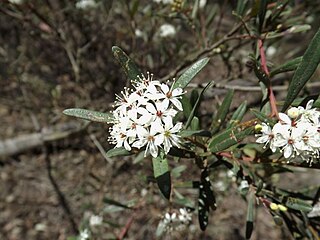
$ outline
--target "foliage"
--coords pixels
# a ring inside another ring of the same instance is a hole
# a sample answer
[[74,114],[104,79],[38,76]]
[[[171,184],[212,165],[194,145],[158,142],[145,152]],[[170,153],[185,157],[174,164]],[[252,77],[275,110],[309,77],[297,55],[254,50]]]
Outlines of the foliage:
[[[107,159],[115,157],[120,161],[126,157],[135,158],[133,162],[153,167],[153,177],[148,178],[150,182],[155,183],[170,208],[182,207],[181,213],[172,211],[168,214],[164,214],[156,233],[159,237],[174,228],[178,228],[177,216],[183,216],[186,220],[181,221],[183,226],[190,224],[189,212],[198,213],[199,228],[204,231],[214,225],[212,216],[229,189],[217,190],[215,177],[219,172],[232,173],[227,182],[237,186],[238,193],[247,203],[247,213],[243,223],[246,229],[244,235],[248,240],[259,223],[255,219],[257,209],[262,208],[274,219],[276,225],[285,225],[292,236],[298,239],[318,239],[320,230],[319,214],[315,214],[319,200],[320,185],[310,187],[308,191],[296,188],[288,189],[280,188],[273,178],[289,172],[294,174],[300,169],[320,169],[319,148],[319,112],[314,108],[319,106],[317,89],[309,89],[314,83],[313,78],[319,78],[317,70],[320,60],[320,31],[316,23],[316,10],[300,13],[300,6],[311,10],[314,6],[312,2],[299,3],[295,1],[253,1],[241,0],[234,3],[216,3],[208,1],[203,8],[203,1],[174,1],[170,5],[163,1],[136,1],[101,1],[97,1],[94,8],[80,8],[73,2],[65,3],[66,18],[74,19],[75,28],[71,31],[71,26],[67,29],[59,28],[50,20],[55,16],[44,17],[47,9],[43,7],[36,8],[31,4],[25,3],[25,11],[20,5],[13,3],[4,11],[8,14],[13,13],[22,14],[27,10],[33,12],[30,24],[39,24],[38,34],[54,39],[64,50],[73,73],[73,82],[82,83],[92,78],[92,73],[100,72],[95,76],[103,80],[96,84],[99,92],[105,83],[112,94],[127,85],[112,111],[109,106],[103,108],[88,104],[76,103],[76,108],[64,109],[63,114],[94,122],[109,124],[112,144],[117,144],[104,154]],[[151,131],[153,122],[160,121],[160,130],[152,135],[144,136],[138,131],[126,135],[130,127],[121,124],[129,119],[136,130],[138,119],[145,116],[141,109],[150,111],[150,104],[154,107],[166,97],[170,98],[175,89],[183,111],[173,103],[167,107],[176,112],[170,116],[170,129],[174,128],[172,123],[184,122],[178,133],[165,129],[168,119],[161,118],[159,110],[140,126]],[[129,21],[129,33],[118,26],[117,35],[111,40],[120,46],[107,46],[107,63],[113,66],[109,82],[105,71],[99,71],[83,63],[86,53],[91,60],[90,50],[104,49],[98,38],[108,31],[115,31],[110,24],[122,23],[124,15]],[[293,39],[298,36],[309,41],[277,62],[272,58],[285,52],[287,39]],[[113,211],[137,211],[142,203],[137,201],[133,206],[104,197],[104,204],[114,206]],[[86,29],[86,23],[97,22],[96,29],[103,29],[87,42],[86,36],[93,29]],[[162,130],[162,142],[149,154],[151,145],[139,143],[143,139],[153,143],[155,135],[159,137]],[[238,91],[260,92],[253,101],[248,99],[239,100]],[[303,123],[303,136],[299,135],[302,147],[294,145],[293,132]],[[197,193],[197,200],[192,200],[179,192],[187,189]],[[116,80],[121,68],[128,83]],[[240,81],[240,85],[233,85],[231,80],[247,78],[252,82]],[[224,7],[229,10],[228,21],[222,18]],[[143,77],[149,71],[155,73],[155,79],[148,77]],[[127,101],[135,92],[137,96],[130,105]],[[284,130],[291,136],[283,143]],[[316,140],[312,146],[305,143],[312,138]],[[207,72],[211,72],[210,81],[203,77]],[[124,238],[130,225],[129,220],[123,234]],[[219,88],[225,96],[216,96]],[[90,224],[84,223],[83,230],[90,228]],[[275,93],[280,90],[287,91],[285,95]],[[288,154],[288,145],[291,149],[296,154]],[[138,108],[133,118],[131,109]],[[117,107],[124,107],[124,111],[119,113]],[[197,84],[203,78],[207,83]],[[114,65],[111,52],[118,65]],[[120,130],[113,130],[118,123]],[[308,152],[308,157],[304,159],[304,152]],[[218,58],[221,65],[215,66]],[[216,71],[221,66],[225,71]],[[170,84],[165,81],[175,78]],[[184,175],[191,177],[185,181]],[[215,104],[214,97],[220,100]],[[108,225],[117,226],[111,221]],[[308,132],[311,125],[313,133]],[[171,89],[164,93],[166,87]],[[262,96],[261,101],[256,99]],[[274,54],[271,49],[276,49]]]

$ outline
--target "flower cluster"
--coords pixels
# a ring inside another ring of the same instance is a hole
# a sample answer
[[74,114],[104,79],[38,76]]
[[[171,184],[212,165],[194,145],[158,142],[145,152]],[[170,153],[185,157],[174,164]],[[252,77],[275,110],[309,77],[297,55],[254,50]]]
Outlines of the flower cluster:
[[180,88],[171,89],[167,84],[153,80],[153,75],[148,73],[147,77],[143,76],[132,82],[134,89],[125,88],[120,95],[116,96],[115,108],[113,112],[113,125],[110,129],[109,143],[116,144],[115,148],[123,147],[130,152],[132,147],[140,149],[145,147],[145,156],[149,153],[154,157],[158,157],[159,148],[163,148],[164,152],[167,154],[172,146],[181,147],[181,142],[180,137],[176,134],[182,129],[182,123],[180,122],[173,124],[173,119],[179,111],[183,111],[180,99],[184,91]]
[[189,210],[185,208],[180,208],[179,211],[174,212],[170,213],[166,213],[163,218],[159,224],[160,227],[166,231],[181,230],[191,223],[192,219],[192,212]]
[[287,114],[283,113],[279,113],[279,121],[271,128],[267,123],[262,123],[261,128],[261,134],[258,134],[259,137],[256,142],[265,144],[265,148],[269,144],[271,151],[275,152],[279,149],[283,154],[286,159],[292,159],[296,157],[300,157],[304,160],[311,161],[311,163],[317,158],[319,158],[320,138],[320,112],[316,108],[312,108],[313,100],[310,100],[307,104],[306,108],[300,107],[293,107],[288,110]]

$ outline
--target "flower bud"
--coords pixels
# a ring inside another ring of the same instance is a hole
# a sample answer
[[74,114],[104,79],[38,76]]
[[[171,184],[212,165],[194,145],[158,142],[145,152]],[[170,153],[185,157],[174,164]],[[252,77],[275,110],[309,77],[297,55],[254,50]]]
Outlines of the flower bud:
[[286,207],[283,205],[279,204],[278,206],[279,210],[284,212],[287,211],[287,207]]
[[287,113],[288,116],[293,119],[297,118],[300,114],[300,110],[296,107],[293,107],[289,109]]
[[255,130],[256,132],[260,132],[262,129],[262,125],[260,124],[256,124],[255,126]]
[[270,209],[274,210],[274,211],[279,209],[279,205],[275,203],[271,203],[270,205]]

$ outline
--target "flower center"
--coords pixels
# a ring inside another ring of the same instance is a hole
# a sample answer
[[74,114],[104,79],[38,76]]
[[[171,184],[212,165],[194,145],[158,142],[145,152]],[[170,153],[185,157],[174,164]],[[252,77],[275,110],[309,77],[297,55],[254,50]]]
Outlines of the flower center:
[[156,114],[158,117],[161,117],[163,113],[161,111],[157,111]]
[[293,144],[294,142],[294,140],[293,139],[289,139],[288,142],[288,144]]
[[172,92],[170,91],[166,93],[166,97],[169,98],[173,97],[172,96]]
[[154,136],[150,135],[149,135],[147,139],[149,142],[153,142],[154,140]]
[[122,139],[126,137],[126,135],[122,133],[120,133],[120,138],[122,138]]

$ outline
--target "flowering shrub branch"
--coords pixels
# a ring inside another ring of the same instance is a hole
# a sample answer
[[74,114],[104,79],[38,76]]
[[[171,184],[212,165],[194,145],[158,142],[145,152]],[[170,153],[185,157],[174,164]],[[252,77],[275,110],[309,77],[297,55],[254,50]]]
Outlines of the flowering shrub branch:
[[[170,208],[179,194],[174,191],[177,187],[172,180],[170,163],[173,158],[192,159],[199,170],[199,178],[186,185],[198,191],[198,200],[191,207],[186,204],[179,210],[171,210],[163,216],[158,227],[158,234],[188,225],[192,219],[192,212],[197,212],[200,229],[205,230],[208,226],[210,213],[218,207],[212,173],[221,167],[229,170],[234,176],[234,181],[238,186],[238,190],[248,203],[245,236],[250,238],[254,228],[254,212],[258,205],[266,209],[278,225],[285,223],[293,235],[305,236],[310,234],[316,237],[315,232],[320,230],[319,221],[313,217],[319,193],[306,194],[282,189],[271,184],[268,179],[275,173],[291,171],[282,165],[319,168],[320,130],[320,113],[314,105],[315,99],[307,102],[306,106],[292,106],[300,91],[315,71],[320,59],[320,35],[318,31],[302,58],[295,59],[277,68],[269,70],[263,44],[269,35],[254,35],[246,25],[247,19],[241,17],[241,23],[237,25],[213,47],[217,47],[229,39],[238,30],[243,26],[250,36],[249,40],[257,41],[257,54],[251,56],[251,64],[265,97],[260,110],[251,109],[251,120],[242,121],[247,111],[247,103],[238,104],[238,109],[229,118],[231,105],[234,99],[234,89],[228,92],[209,124],[205,124],[197,113],[206,92],[215,85],[209,82],[199,94],[195,89],[190,93],[184,90],[196,75],[208,64],[209,58],[200,59],[192,65],[175,81],[167,82],[158,79],[151,74],[143,75],[131,58],[118,47],[113,47],[113,52],[132,84],[117,95],[111,113],[99,113],[87,110],[69,109],[63,112],[69,115],[110,124],[108,141],[115,146],[106,154],[110,157],[142,153],[146,161],[151,157],[155,180],[162,194],[168,200]],[[282,112],[278,112],[276,97],[273,92],[271,80],[277,73],[297,70],[290,84],[287,97],[284,102]],[[258,15],[257,28],[258,32],[262,31],[266,12],[261,10]],[[199,53],[195,59],[212,54],[213,48],[208,48]],[[173,71],[173,76],[184,69],[190,62],[186,61]],[[306,234],[294,226],[302,224],[310,230]],[[172,28],[167,32],[161,30],[162,34],[168,36],[174,34]],[[300,72],[308,65],[308,73],[304,75]]]

